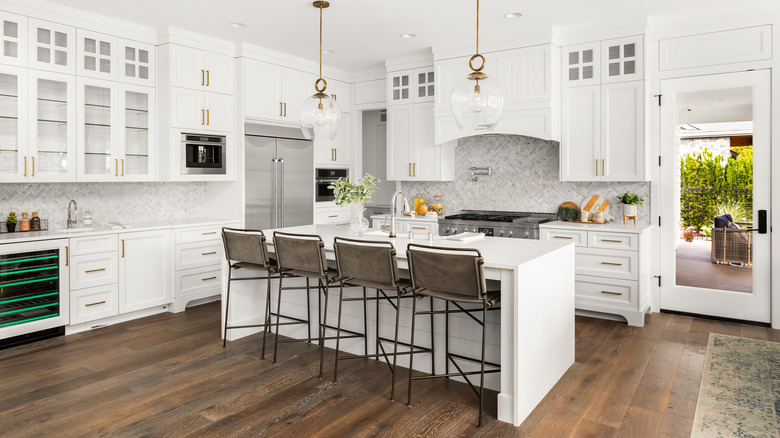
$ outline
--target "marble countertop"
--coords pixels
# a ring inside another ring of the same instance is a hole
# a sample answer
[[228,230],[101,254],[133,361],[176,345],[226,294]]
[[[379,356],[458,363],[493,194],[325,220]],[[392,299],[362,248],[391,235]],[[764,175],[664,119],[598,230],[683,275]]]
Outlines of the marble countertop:
[[640,224],[634,225],[632,221],[624,225],[621,221],[615,221],[607,224],[581,223],[561,221],[554,221],[540,224],[540,228],[552,228],[578,230],[591,231],[603,231],[614,232],[635,233],[639,234],[651,228],[651,225],[647,224]]
[[[403,220],[408,221],[420,221],[437,222],[440,217],[438,216],[408,216],[400,214],[395,216],[397,221]],[[374,215],[370,216],[371,219],[384,220],[390,221],[391,214],[382,214],[380,215]]]
[[52,229],[45,231],[4,233],[0,233],[0,244],[15,243],[30,241],[46,240],[117,233],[144,231],[169,228],[182,228],[192,226],[201,226],[221,224],[228,222],[240,222],[236,220],[209,218],[196,218],[192,219],[182,219],[127,223],[125,227],[100,224],[93,226],[87,231],[71,231],[56,229]]

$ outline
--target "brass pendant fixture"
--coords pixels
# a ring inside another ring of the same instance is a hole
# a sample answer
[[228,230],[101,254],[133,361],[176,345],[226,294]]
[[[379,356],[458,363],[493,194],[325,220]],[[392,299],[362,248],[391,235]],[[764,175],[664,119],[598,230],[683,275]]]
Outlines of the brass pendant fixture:
[[337,102],[326,93],[327,83],[322,76],[322,22],[323,10],[330,5],[328,1],[314,1],[313,6],[319,10],[320,19],[319,24],[319,77],[315,82],[315,94],[308,98],[302,103],[299,116],[302,131],[305,138],[310,140],[323,139],[333,140],[338,132],[342,118],[340,107]]
[[[496,125],[500,117],[503,105],[503,93],[495,78],[490,78],[482,71],[486,63],[485,59],[479,52],[479,0],[477,0],[476,52],[469,61],[469,66],[472,71],[467,77],[458,81],[453,87],[451,94],[451,106],[455,120],[461,129],[482,130],[492,130]],[[479,58],[481,64],[476,68],[473,62]]]

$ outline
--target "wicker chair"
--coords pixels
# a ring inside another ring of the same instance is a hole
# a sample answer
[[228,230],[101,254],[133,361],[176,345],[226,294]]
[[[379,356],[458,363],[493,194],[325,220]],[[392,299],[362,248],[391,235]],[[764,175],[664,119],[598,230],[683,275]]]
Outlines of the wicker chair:
[[[711,262],[720,264],[739,263],[748,266],[752,266],[752,233],[750,229],[746,229],[732,221],[731,215],[725,215],[717,217],[712,232]],[[741,225],[753,225],[748,223],[741,223]]]

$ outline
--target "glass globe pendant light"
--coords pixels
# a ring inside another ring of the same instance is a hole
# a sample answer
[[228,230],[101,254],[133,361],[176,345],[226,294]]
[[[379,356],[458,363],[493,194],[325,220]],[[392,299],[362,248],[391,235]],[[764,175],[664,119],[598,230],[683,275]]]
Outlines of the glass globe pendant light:
[[302,131],[305,138],[309,140],[320,139],[324,139],[333,140],[338,132],[342,118],[341,111],[339,104],[325,92],[327,85],[326,80],[322,78],[322,10],[329,7],[329,1],[315,1],[312,5],[320,10],[320,25],[319,29],[320,51],[319,77],[315,82],[315,87],[316,93],[303,102],[300,109],[299,116]]
[[[495,78],[490,78],[483,71],[486,62],[484,57],[479,52],[479,0],[477,0],[477,17],[476,54],[469,59],[469,66],[472,71],[467,77],[458,81],[453,87],[451,94],[451,106],[456,122],[461,129],[482,130],[492,130],[496,125],[500,117],[503,105],[503,96],[502,91]],[[476,68],[473,62],[479,58],[481,64]]]

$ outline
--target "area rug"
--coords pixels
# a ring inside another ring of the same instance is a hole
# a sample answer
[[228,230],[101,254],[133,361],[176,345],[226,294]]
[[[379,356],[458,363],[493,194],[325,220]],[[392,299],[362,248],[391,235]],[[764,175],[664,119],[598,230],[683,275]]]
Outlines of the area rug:
[[705,364],[697,404],[691,436],[695,438],[703,437],[780,438],[780,343],[710,333]]

